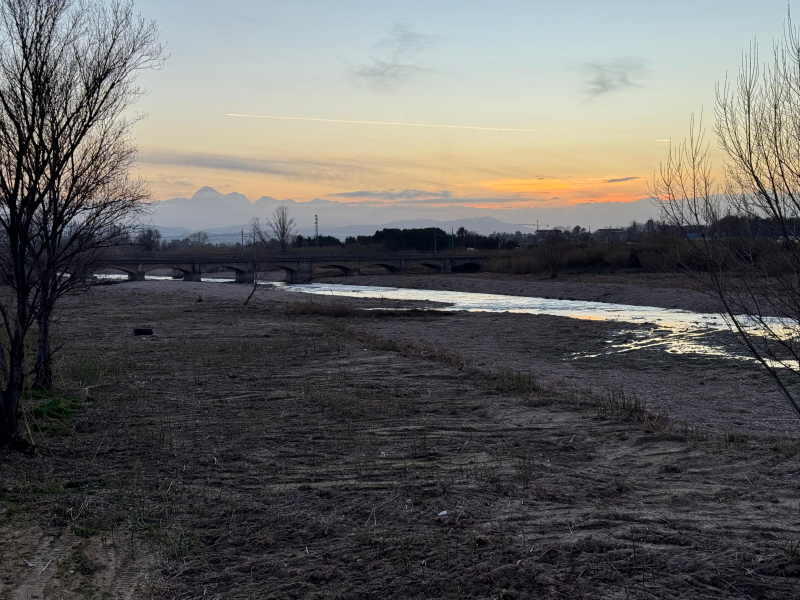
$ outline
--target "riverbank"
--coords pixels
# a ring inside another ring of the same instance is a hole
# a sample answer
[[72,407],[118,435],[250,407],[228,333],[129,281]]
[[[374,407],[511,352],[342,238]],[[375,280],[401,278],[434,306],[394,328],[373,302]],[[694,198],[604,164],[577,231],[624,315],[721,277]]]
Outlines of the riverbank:
[[[363,311],[359,308],[404,308],[396,301],[305,296],[262,286],[246,307],[247,285],[148,281],[111,285],[65,298],[58,319],[60,392],[25,399],[25,431],[39,448],[33,459],[0,449],[0,597],[245,598],[624,598],[793,597],[800,560],[793,548],[800,536],[795,485],[800,449],[759,371],[730,361],[658,354],[656,349],[603,356],[607,338],[647,328],[539,315],[445,313],[420,310]],[[698,420],[684,423],[656,408],[670,398]],[[154,336],[132,337],[134,326],[152,326]]]

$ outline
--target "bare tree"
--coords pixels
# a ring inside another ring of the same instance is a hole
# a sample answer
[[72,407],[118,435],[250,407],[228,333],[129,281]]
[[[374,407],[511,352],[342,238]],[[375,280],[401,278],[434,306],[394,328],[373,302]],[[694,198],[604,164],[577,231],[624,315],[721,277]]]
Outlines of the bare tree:
[[146,228],[139,231],[136,235],[134,242],[136,246],[145,251],[150,252],[160,249],[162,236],[159,230],[154,228]]
[[210,238],[207,233],[202,231],[198,231],[193,233],[188,236],[189,245],[192,247],[201,247],[206,246],[210,244]]
[[270,228],[282,254],[286,253],[296,237],[296,227],[295,220],[286,206],[278,206],[275,210],[270,218],[267,219],[267,223]]
[[267,261],[277,253],[278,249],[278,244],[266,231],[257,217],[252,219],[250,223],[252,242],[252,256],[254,272],[254,277],[253,288],[243,304],[247,305],[255,293],[259,284],[259,274],[264,271]]
[[800,35],[789,21],[784,37],[776,44],[770,66],[762,68],[755,45],[745,57],[736,83],[718,86],[715,129],[724,158],[721,182],[715,183],[702,126],[691,126],[689,139],[672,149],[653,184],[652,194],[660,203],[662,220],[682,234],[674,259],[713,296],[733,333],[755,359],[766,369],[794,411],[800,417],[800,236],[800,50]]
[[550,274],[550,278],[557,278],[559,270],[560,270],[564,259],[570,248],[570,246],[560,231],[554,230],[547,237],[542,246],[543,259],[544,265]]
[[0,0],[0,227],[2,242],[0,249],[0,316],[4,332],[2,395],[0,399],[0,439],[7,441],[17,439],[17,410],[25,379],[25,340],[35,324],[39,325],[37,367],[49,369],[49,323],[57,300],[70,290],[85,284],[108,248],[127,238],[120,231],[142,211],[147,192],[143,182],[128,177],[137,155],[130,131],[137,120],[122,115],[145,91],[134,83],[140,69],[160,66],[164,58],[155,25],[133,14],[130,2],[54,0]]

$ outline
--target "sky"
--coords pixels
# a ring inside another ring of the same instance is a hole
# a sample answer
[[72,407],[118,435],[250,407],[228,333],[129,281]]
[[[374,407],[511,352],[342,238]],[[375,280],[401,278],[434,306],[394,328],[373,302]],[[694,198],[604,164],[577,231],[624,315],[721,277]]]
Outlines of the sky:
[[790,4],[783,0],[675,0],[671,2],[574,0],[570,1],[388,1],[138,0],[136,9],[158,23],[170,56],[163,70],[143,73],[140,80],[150,92],[134,109],[148,117],[137,126],[140,174],[149,180],[156,200],[190,196],[205,185],[224,193],[239,192],[252,201],[262,196],[303,201],[319,198],[369,207],[388,207],[410,218],[447,213],[524,214],[531,220],[539,210],[598,202],[630,202],[646,197],[647,185],[668,151],[669,141],[684,138],[692,112],[713,118],[715,84],[736,73],[743,53],[756,38],[765,52],[782,32]]

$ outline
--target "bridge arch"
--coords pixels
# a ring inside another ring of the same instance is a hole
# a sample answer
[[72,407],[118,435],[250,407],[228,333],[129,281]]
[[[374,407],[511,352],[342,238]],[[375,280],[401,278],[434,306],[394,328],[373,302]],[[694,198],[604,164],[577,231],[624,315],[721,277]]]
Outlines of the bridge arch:
[[284,264],[270,264],[271,268],[283,270],[285,274],[285,283],[301,283],[311,279],[310,274],[304,277],[304,275],[299,269],[288,266]]
[[475,262],[466,262],[459,264],[453,265],[452,270],[453,273],[474,273],[482,271],[482,264]]
[[376,266],[384,268],[388,273],[393,274],[400,272],[403,270],[400,266],[387,263],[374,263],[369,266]]
[[359,271],[357,268],[349,267],[344,265],[336,264],[329,264],[325,265],[320,265],[320,268],[327,269],[337,269],[344,275],[348,276],[353,275],[357,275]]
[[235,281],[238,283],[254,283],[257,275],[253,267],[249,267],[236,266],[229,264],[225,265],[222,265],[222,268],[232,270],[235,275]]
[[142,281],[145,279],[145,275],[151,271],[166,268],[164,265],[138,265],[134,266],[122,265],[108,265],[108,268],[127,274],[129,280],[134,281]]
[[270,266],[272,266],[272,267],[283,270],[288,276],[297,272],[297,269],[284,265],[276,264]]
[[235,266],[231,264],[223,264],[218,266],[223,269],[226,269],[235,273],[243,273],[252,272],[253,270],[252,268],[248,269],[241,266]]
[[424,262],[420,262],[421,265],[426,267],[437,272],[442,273],[445,271],[444,265],[436,263],[422,261]]

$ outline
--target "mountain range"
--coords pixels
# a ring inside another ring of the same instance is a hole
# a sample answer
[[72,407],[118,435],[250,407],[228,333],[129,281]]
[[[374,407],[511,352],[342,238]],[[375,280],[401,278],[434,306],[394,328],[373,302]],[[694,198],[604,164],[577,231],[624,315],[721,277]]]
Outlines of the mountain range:
[[469,230],[484,234],[495,232],[534,231],[538,220],[540,227],[576,225],[594,229],[604,227],[626,225],[634,220],[643,221],[659,213],[648,198],[626,203],[614,202],[577,204],[561,207],[502,209],[477,208],[455,204],[444,206],[416,206],[354,202],[342,202],[317,198],[310,201],[278,200],[267,195],[252,202],[245,196],[236,192],[224,194],[208,186],[199,189],[191,198],[174,198],[154,203],[152,207],[151,224],[158,228],[165,238],[184,237],[192,232],[201,230],[211,234],[230,236],[248,230],[251,218],[257,217],[263,220],[270,216],[279,205],[287,206],[296,220],[298,232],[304,235],[313,235],[315,216],[319,221],[319,234],[340,237],[372,234],[378,229],[439,227],[447,231],[464,226]]

